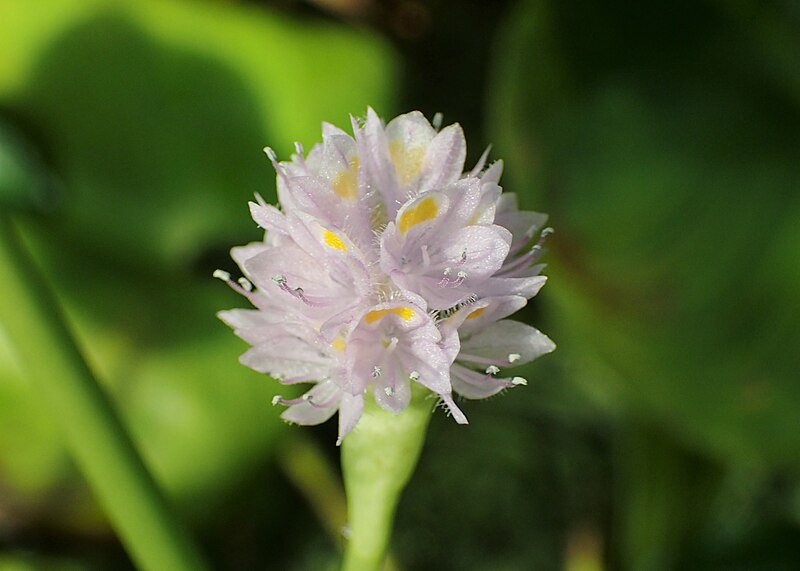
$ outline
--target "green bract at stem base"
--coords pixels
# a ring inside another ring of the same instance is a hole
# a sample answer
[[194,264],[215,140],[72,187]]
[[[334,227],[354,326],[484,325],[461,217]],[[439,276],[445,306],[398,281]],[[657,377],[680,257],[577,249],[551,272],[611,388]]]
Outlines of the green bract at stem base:
[[412,400],[408,407],[398,415],[379,408],[371,394],[366,395],[364,413],[353,432],[344,438],[341,452],[342,466],[348,509],[348,535],[342,571],[382,571],[388,546],[395,512],[400,495],[414,471],[420,454],[436,397],[430,391],[412,383]]
[[50,408],[54,422],[59,423],[65,440],[78,465],[130,555],[139,568],[148,571],[204,571],[208,568],[186,531],[177,520],[144,464],[106,393],[102,390],[79,350],[64,320],[57,302],[44,278],[28,257],[7,214],[0,212],[0,274],[2,281],[0,296],[0,326],[9,338],[22,370]]

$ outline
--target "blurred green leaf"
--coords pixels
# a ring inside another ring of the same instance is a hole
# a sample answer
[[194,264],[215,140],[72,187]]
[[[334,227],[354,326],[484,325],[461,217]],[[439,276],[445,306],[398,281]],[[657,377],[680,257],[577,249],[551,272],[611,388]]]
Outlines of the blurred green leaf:
[[616,514],[616,522],[622,540],[620,544],[623,568],[641,571],[653,571],[682,568],[675,563],[704,530],[718,492],[721,470],[703,457],[683,449],[672,438],[645,424],[627,423],[618,427],[615,441],[615,490],[619,508]]
[[[798,21],[789,17],[765,19],[762,24],[779,21],[781,29],[767,51],[758,39],[729,24],[730,15],[715,3],[661,2],[633,5],[621,3],[522,2],[510,17],[497,52],[495,80],[490,115],[498,155],[507,158],[506,188],[520,193],[524,206],[549,211],[558,233],[551,242],[550,281],[545,301],[550,300],[559,360],[572,365],[577,380],[602,399],[656,422],[690,445],[745,464],[798,464],[800,441],[796,412],[800,406],[800,353],[793,349],[800,343],[800,234],[796,220],[800,219],[800,109],[785,62],[795,43]],[[770,10],[780,15],[780,4],[770,4]]]
[[[368,104],[390,108],[394,73],[393,51],[370,34],[318,19],[297,20],[250,6],[212,2],[148,1],[129,4],[82,0],[51,0],[38,3],[10,0],[0,4],[0,37],[4,38],[4,55],[0,62],[0,106],[21,123],[64,185],[63,197],[53,215],[28,220],[25,227],[28,245],[54,284],[91,362],[116,396],[154,471],[190,515],[202,518],[212,514],[218,499],[268,457],[283,425],[269,403],[275,383],[236,362],[245,347],[214,315],[217,310],[247,303],[210,277],[212,269],[228,262],[227,248],[260,237],[245,204],[258,191],[268,198],[274,194],[274,173],[260,150],[268,144],[286,157],[295,139],[309,144],[319,139],[322,119],[346,125],[348,113],[362,114]],[[53,503],[47,492],[72,472],[50,421],[38,409],[36,395],[19,375],[0,337],[0,427],[0,471],[5,484],[17,491],[21,510],[41,510]],[[87,526],[93,521],[83,506],[77,506]]]
[[[186,268],[207,245],[227,244],[241,237],[243,204],[257,192],[272,193],[272,170],[260,151],[268,143],[285,154],[295,139],[310,143],[318,139],[321,119],[346,123],[347,113],[362,113],[367,104],[385,105],[390,93],[391,58],[387,48],[363,33],[320,22],[298,22],[259,10],[202,2],[143,2],[132,5],[74,0],[53,0],[31,7],[27,2],[5,2],[0,33],[14,48],[0,65],[0,100],[34,127],[68,187],[61,216],[51,221],[51,231],[92,251],[144,264]],[[62,17],[57,26],[45,12],[49,9]]]
[[38,557],[32,555],[28,553],[8,553],[0,556],[0,571],[83,571],[87,568],[78,562],[65,559]]
[[40,209],[46,206],[52,190],[51,178],[41,158],[19,132],[6,122],[0,119],[0,204],[1,208],[24,209]]

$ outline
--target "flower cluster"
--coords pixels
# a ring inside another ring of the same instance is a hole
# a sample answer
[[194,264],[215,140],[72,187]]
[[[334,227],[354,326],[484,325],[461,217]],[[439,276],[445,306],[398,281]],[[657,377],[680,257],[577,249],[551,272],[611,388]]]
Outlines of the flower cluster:
[[484,398],[527,381],[519,377],[502,377],[502,368],[520,365],[554,349],[553,341],[534,328],[505,318],[524,306],[545,284],[540,258],[546,215],[518,210],[514,194],[504,193],[498,183],[503,166],[500,160],[486,168],[487,151],[469,173],[463,173],[467,145],[458,123],[439,130],[437,118],[432,126],[419,111],[405,114],[386,124],[370,108],[364,121],[353,120],[354,137],[329,124],[323,124],[323,141],[306,154],[298,144],[290,162],[279,162],[271,149],[265,149],[276,170],[280,210],[262,201],[250,204],[252,218],[267,232],[263,241],[232,249],[232,256],[245,275],[235,283],[225,271],[215,273],[248,298],[256,309],[223,311],[218,315],[252,346],[241,358],[242,363],[288,384],[313,383],[302,397],[290,400],[277,396],[274,402],[289,407],[281,414],[285,420],[306,425],[322,423],[339,411],[339,443],[354,428],[363,412],[366,392],[371,389],[378,406],[398,414],[411,402],[411,383],[418,383],[436,394],[458,423],[468,421],[453,399],[453,391],[468,399]]

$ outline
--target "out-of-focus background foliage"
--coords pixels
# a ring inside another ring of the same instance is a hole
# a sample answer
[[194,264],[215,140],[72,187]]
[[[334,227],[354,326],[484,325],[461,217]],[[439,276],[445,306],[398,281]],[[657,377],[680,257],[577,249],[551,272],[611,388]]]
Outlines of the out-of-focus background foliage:
[[[288,428],[269,404],[278,384],[237,364],[244,347],[213,314],[244,302],[209,276],[215,267],[230,267],[227,249],[259,237],[245,206],[255,191],[274,201],[274,176],[260,149],[267,144],[287,158],[294,140],[313,145],[323,119],[343,126],[372,104],[385,118],[415,108],[463,124],[473,162],[488,143],[506,162],[505,189],[518,193],[523,207],[549,212],[557,233],[549,242],[549,284],[522,315],[557,341],[559,351],[523,369],[531,385],[485,402],[463,403],[472,424],[463,428],[437,413],[417,472],[400,505],[393,544],[395,568],[407,570],[800,570],[800,4],[786,0],[659,0],[643,3],[579,0],[342,0],[202,1],[0,0],[0,191],[4,208],[17,208],[27,247],[50,280],[91,363],[112,393],[149,464],[219,569],[335,570],[341,541],[326,534],[341,518],[338,491],[323,468],[336,469],[335,427]],[[128,560],[63,447],[56,424],[22,375],[0,323],[0,569],[130,569]]]

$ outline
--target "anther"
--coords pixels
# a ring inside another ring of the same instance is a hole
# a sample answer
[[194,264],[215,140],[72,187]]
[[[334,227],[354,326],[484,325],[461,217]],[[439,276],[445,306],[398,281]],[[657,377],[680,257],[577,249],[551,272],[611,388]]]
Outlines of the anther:
[[461,285],[468,276],[467,272],[466,272],[462,270],[457,273],[457,279],[450,284],[450,287],[457,287]]
[[302,286],[293,289],[288,285],[286,277],[281,274],[279,274],[272,277],[272,281],[277,284],[280,289],[300,300],[306,304],[312,306],[316,305],[305,296]]
[[487,375],[496,375],[500,370],[497,366],[493,365],[488,366],[485,371]]
[[467,272],[462,270],[456,273],[457,279],[451,280],[448,276],[452,274],[452,267],[446,267],[443,271],[443,276],[437,284],[437,286],[442,288],[449,287],[447,288],[457,287],[461,285],[468,276]]
[[298,287],[293,290],[289,291],[292,295],[299,299],[307,305],[312,306],[314,305],[305,295],[302,287]]
[[238,282],[245,291],[251,292],[253,289],[253,285],[248,279],[244,277],[240,277],[238,281]]
[[409,375],[409,379],[413,381],[419,381],[417,380],[421,377],[420,376],[419,372],[415,371],[411,371],[411,372]]
[[392,387],[388,386],[386,387],[385,387],[384,391],[386,395],[391,397],[394,393],[394,389]]
[[439,131],[443,122],[443,113],[441,112],[437,112],[434,116],[431,123],[433,127],[436,131]]
[[439,288],[449,287],[450,283],[450,280],[448,276],[452,273],[452,267],[445,267],[443,270],[443,276],[437,284]]
[[512,385],[519,386],[527,386],[528,382],[525,378],[519,377],[513,377],[511,381]]
[[521,358],[521,355],[517,353],[511,353],[508,355],[508,359],[509,363],[513,363]]
[[377,365],[373,367],[372,376],[373,378],[377,378],[381,376],[382,372],[382,369],[378,366]]
[[264,147],[263,151],[268,157],[272,162],[277,162],[277,156],[274,150],[270,147]]
[[212,275],[214,278],[222,280],[227,282],[231,280],[231,276],[230,273],[220,269],[216,269],[213,273]]
[[280,395],[276,395],[272,398],[271,402],[272,406],[275,406],[280,403],[283,399],[284,398]]

